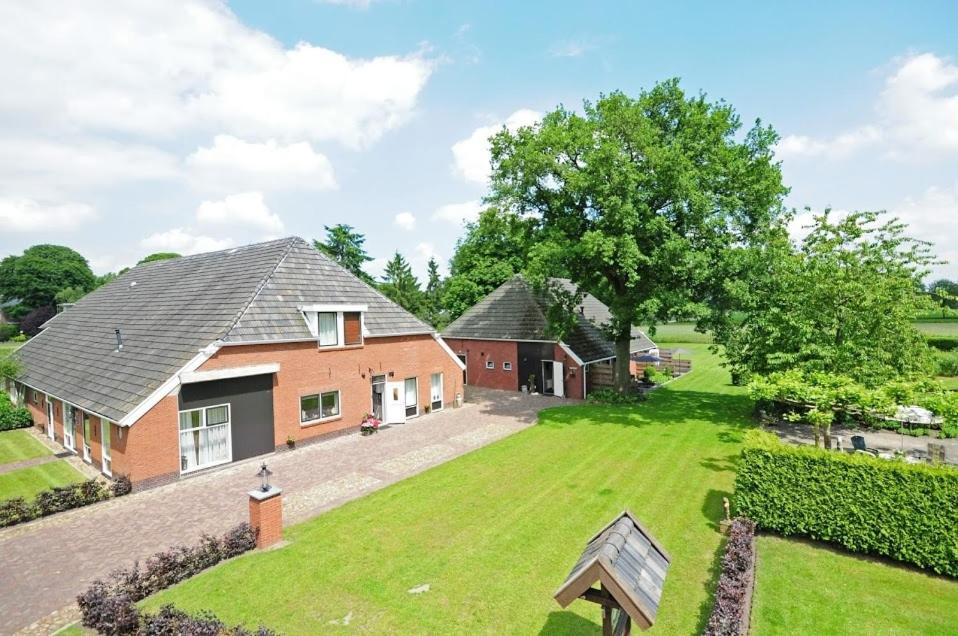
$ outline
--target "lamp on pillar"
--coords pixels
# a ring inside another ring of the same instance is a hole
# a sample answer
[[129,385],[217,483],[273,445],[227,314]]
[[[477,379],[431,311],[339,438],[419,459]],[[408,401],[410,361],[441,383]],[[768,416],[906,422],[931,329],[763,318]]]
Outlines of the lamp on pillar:
[[249,511],[250,525],[256,533],[256,540],[257,548],[266,548],[282,541],[282,490],[269,483],[270,476],[273,474],[264,461],[256,475],[261,481],[259,488],[249,491]]

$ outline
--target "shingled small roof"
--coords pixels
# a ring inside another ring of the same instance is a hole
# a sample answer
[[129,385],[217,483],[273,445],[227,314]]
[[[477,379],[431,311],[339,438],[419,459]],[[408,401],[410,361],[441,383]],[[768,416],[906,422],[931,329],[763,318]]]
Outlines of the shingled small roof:
[[[555,341],[548,333],[548,301],[542,292],[537,292],[522,276],[517,275],[489,294],[443,330],[442,335],[449,338],[533,341]],[[576,326],[563,338],[563,342],[585,363],[612,358],[616,355],[614,343],[599,328],[610,321],[611,316],[607,307],[592,295],[585,293],[581,301],[582,313],[578,318]],[[633,327],[633,338],[630,348],[630,353],[646,351],[656,346],[641,330]],[[554,278],[555,283],[571,291],[575,291],[575,285],[567,279]]]
[[642,629],[646,629],[654,623],[660,603],[665,578],[672,558],[631,512],[625,510],[590,539],[584,551],[563,584],[553,596],[563,609],[576,599],[584,595],[588,598],[591,587],[596,581]]
[[[18,381],[90,412],[119,422],[200,352],[213,343],[240,344],[313,339],[298,307],[315,303],[368,305],[364,323],[369,337],[434,332],[433,328],[402,309],[300,238],[293,237],[226,250],[142,264],[79,300],[76,305],[51,319],[41,332],[14,353],[24,366]],[[120,329],[124,348],[118,352],[114,329]]]

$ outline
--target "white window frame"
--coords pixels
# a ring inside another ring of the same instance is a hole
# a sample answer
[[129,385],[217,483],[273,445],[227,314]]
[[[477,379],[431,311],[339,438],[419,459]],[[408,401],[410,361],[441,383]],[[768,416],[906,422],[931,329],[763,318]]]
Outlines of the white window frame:
[[[419,390],[418,377],[410,377],[404,379],[403,388],[403,392],[405,403],[405,410],[406,418],[414,418],[420,416]],[[409,394],[407,388],[406,383],[412,380],[415,384],[415,405],[410,405],[407,399]],[[415,410],[411,415],[409,411],[411,406],[415,406]]]
[[[333,390],[322,391],[306,394],[300,396],[300,426],[307,426],[336,420],[342,417],[341,389],[331,389]],[[318,400],[318,405],[320,417],[307,420],[303,419],[302,399],[316,397]],[[322,405],[323,395],[336,394],[337,414],[324,417],[322,415],[323,408]]]
[[[444,406],[444,374],[441,372],[437,372],[430,375],[430,407],[432,412],[437,412],[443,410]],[[439,377],[439,408],[435,407],[435,400],[432,399],[432,379],[435,375]]]
[[485,368],[490,370],[494,370],[495,368],[495,364],[493,360],[491,359],[487,359],[486,361]]
[[507,371],[512,371],[512,365],[511,361],[504,361],[502,364],[502,370]]
[[[336,348],[341,347],[344,339],[343,334],[344,329],[343,324],[343,317],[341,312],[326,311],[328,312],[316,312],[317,338],[318,346],[322,348]],[[320,315],[332,315],[335,325],[335,341],[331,343],[323,343],[322,338],[322,332],[319,319]]]
[[112,460],[111,449],[112,443],[111,426],[111,422],[103,418],[100,419],[101,441],[101,466],[102,472],[108,476],[112,476]]
[[[316,338],[318,347],[322,349],[338,349],[348,347],[358,347],[363,346],[367,335],[365,323],[365,315],[368,310],[368,305],[334,304],[310,305],[299,307],[310,333]],[[319,313],[331,313],[336,315],[337,333],[337,342],[333,344],[320,344],[319,324],[318,317]],[[360,343],[345,345],[344,318],[344,313],[358,313],[360,317]]]
[[[232,428],[232,412],[230,403],[223,403],[187,409],[178,411],[176,423],[178,447],[178,453],[177,457],[180,474],[187,474],[230,463],[233,461],[232,450],[232,440],[231,436]],[[227,459],[222,460],[201,466],[194,467],[183,471],[181,462],[182,454],[182,450],[180,446],[180,435],[185,432],[190,432],[206,428],[206,411],[212,409],[220,408],[225,406],[227,410],[227,421],[213,426],[220,426],[224,424],[227,426],[227,433],[226,437],[227,441],[228,455]],[[202,413],[202,421],[200,426],[187,429],[180,428],[180,416],[184,413],[188,413],[198,411]]]
[[88,422],[90,422],[91,416],[87,413],[81,410],[81,425],[83,428],[83,460],[89,463],[92,463],[92,455],[90,442],[90,438],[92,435],[92,422],[88,427]]

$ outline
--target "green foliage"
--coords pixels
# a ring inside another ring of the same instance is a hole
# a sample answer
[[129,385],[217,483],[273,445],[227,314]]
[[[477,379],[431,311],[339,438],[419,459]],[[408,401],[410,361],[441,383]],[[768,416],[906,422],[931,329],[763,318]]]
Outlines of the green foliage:
[[26,428],[33,425],[32,417],[28,409],[23,407],[19,407],[13,404],[6,393],[0,393],[0,431],[4,431],[22,428]]
[[489,209],[482,212],[476,221],[467,225],[465,235],[458,240],[454,254],[450,261],[450,275],[445,284],[442,293],[442,303],[451,321],[456,318],[502,284],[525,269],[534,240],[536,229],[535,221],[511,213]]
[[182,254],[171,252],[160,252],[156,253],[153,253],[138,261],[137,265],[158,261],[180,258]]
[[423,299],[420,317],[435,328],[440,330],[449,323],[449,317],[442,301],[446,282],[440,277],[438,263],[432,256],[427,263],[427,270],[428,280]]
[[[0,359],[0,380],[8,378],[16,378],[22,371],[21,366],[18,360],[9,356],[2,356]],[[0,382],[0,386],[2,386],[3,382]]]
[[26,342],[29,338],[26,334],[21,331],[21,332],[11,338],[10,337],[11,342],[22,343]]
[[17,325],[10,323],[0,323],[0,342],[5,342],[11,339],[16,336],[19,332]]
[[81,298],[86,295],[87,291],[80,288],[71,286],[72,287],[67,287],[57,292],[55,296],[55,300],[56,304],[68,304],[77,302]]
[[947,279],[938,279],[928,285],[927,290],[932,296],[941,309],[947,310],[941,313],[938,317],[953,316],[958,318],[958,282]]
[[57,292],[68,287],[76,288],[85,292],[94,289],[95,278],[85,258],[68,247],[44,244],[30,247],[19,256],[11,255],[0,261],[0,298],[7,301],[17,299],[25,310],[18,310],[16,314],[23,315],[33,308],[54,304]]
[[609,405],[634,405],[642,403],[647,399],[644,393],[638,392],[620,392],[611,388],[595,389],[588,394],[587,401],[592,404]]
[[327,234],[325,243],[314,239],[314,246],[320,251],[330,257],[343,267],[367,283],[372,284],[372,279],[362,268],[368,262],[374,260],[366,252],[364,245],[366,239],[364,235],[355,231],[352,226],[344,224],[338,224],[333,226],[323,226]]
[[928,345],[933,348],[945,352],[958,349],[958,336],[933,336],[926,338]]
[[425,300],[425,296],[420,287],[420,283],[412,272],[411,267],[404,257],[397,251],[387,263],[383,275],[383,282],[378,285],[382,293],[411,313],[418,315],[422,312]]
[[950,351],[938,351],[935,353],[936,363],[936,374],[940,376],[958,376],[958,350]]
[[872,387],[900,375],[927,375],[933,369],[930,353],[924,339],[911,322],[932,301],[922,292],[919,281],[933,261],[927,243],[904,236],[905,226],[895,219],[881,222],[878,214],[867,212],[853,213],[836,222],[828,210],[816,217],[812,229],[796,250],[784,230],[769,235],[768,243],[743,260],[740,268],[751,273],[747,283],[725,286],[727,303],[742,312],[740,320],[717,321],[713,325],[716,341],[722,344],[734,374],[762,374],[794,368],[848,375]]
[[748,244],[781,213],[781,202],[786,191],[772,149],[778,138],[773,130],[758,123],[742,136],[739,115],[725,102],[710,102],[702,95],[687,97],[676,80],[668,80],[632,98],[618,92],[601,96],[596,103],[585,102],[583,115],[561,107],[546,115],[535,127],[499,132],[492,140],[492,202],[541,222],[541,239],[533,255],[541,269],[561,267],[582,290],[590,292],[608,305],[613,319],[609,327],[619,350],[617,375],[620,391],[628,380],[628,345],[633,324],[651,325],[661,321],[704,312],[721,263],[736,246]]
[[958,471],[950,467],[905,464],[864,455],[830,452],[806,446],[786,446],[770,433],[749,431],[738,467],[735,491],[736,513],[754,520],[760,528],[787,535],[799,535],[836,543],[851,551],[888,557],[940,573],[958,577]]

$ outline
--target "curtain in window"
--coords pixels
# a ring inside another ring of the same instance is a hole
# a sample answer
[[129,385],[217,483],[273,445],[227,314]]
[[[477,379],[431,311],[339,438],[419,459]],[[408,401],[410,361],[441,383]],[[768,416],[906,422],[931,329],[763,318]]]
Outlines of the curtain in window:
[[196,438],[194,435],[195,431],[188,431],[180,433],[180,452],[183,459],[181,468],[184,472],[196,468],[198,459],[196,453]]
[[338,344],[337,327],[337,313],[329,312],[318,313],[318,322],[319,342],[321,346],[329,346]]
[[414,378],[409,378],[405,380],[405,403],[407,407],[412,406],[416,406],[418,401],[417,398],[417,380]]

